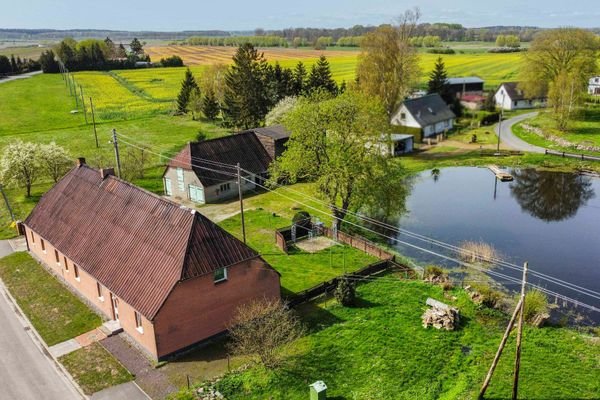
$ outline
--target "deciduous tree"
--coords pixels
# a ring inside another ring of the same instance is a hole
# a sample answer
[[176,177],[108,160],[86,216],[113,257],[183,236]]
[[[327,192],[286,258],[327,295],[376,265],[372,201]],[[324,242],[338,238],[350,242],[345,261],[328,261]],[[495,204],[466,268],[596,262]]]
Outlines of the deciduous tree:
[[228,329],[231,340],[230,349],[234,354],[255,357],[267,368],[274,368],[280,366],[283,359],[282,352],[286,345],[302,337],[305,331],[298,317],[279,300],[262,299],[240,306],[235,313]]
[[569,121],[579,108],[589,77],[595,75],[598,69],[597,63],[600,46],[599,40],[591,31],[575,28],[560,28],[541,32],[536,36],[529,49],[524,55],[524,63],[521,73],[522,88],[529,97],[542,97],[549,94],[549,101],[558,129],[566,131]]
[[409,43],[421,13],[416,9],[405,12],[400,18],[397,26],[383,25],[365,36],[361,43],[361,52],[357,69],[357,77],[361,90],[368,95],[380,97],[389,118],[397,109],[405,97],[409,95],[419,76],[418,51]]
[[333,218],[339,229],[348,209],[358,210],[364,207],[370,210],[379,210],[388,215],[402,210],[406,188],[403,183],[404,171],[399,163],[391,159],[381,151],[380,144],[389,147],[389,137],[384,134],[390,129],[382,104],[375,98],[369,98],[359,93],[349,91],[335,98],[324,99],[316,98],[301,99],[284,120],[284,126],[292,133],[285,152],[272,167],[272,181],[296,182],[303,180],[315,182],[318,194],[330,204]]
[[41,175],[39,153],[40,155],[40,148],[39,144],[18,140],[9,144],[5,147],[3,156],[0,165],[0,175],[3,184],[26,188],[26,197],[31,197],[31,188],[39,176]]
[[39,149],[39,158],[40,164],[45,173],[56,183],[68,171],[72,165],[72,160],[68,152],[63,147],[59,146],[54,142],[47,144],[41,145]]

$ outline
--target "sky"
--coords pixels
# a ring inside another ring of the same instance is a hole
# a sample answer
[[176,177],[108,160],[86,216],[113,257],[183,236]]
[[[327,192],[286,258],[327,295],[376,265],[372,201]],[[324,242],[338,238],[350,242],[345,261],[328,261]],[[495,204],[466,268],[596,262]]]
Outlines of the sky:
[[256,28],[279,29],[290,27],[349,27],[357,24],[374,25],[393,22],[394,18],[405,10],[419,5],[422,15],[422,22],[445,22],[460,23],[468,27],[503,25],[521,25],[547,27],[569,26],[590,27],[600,27],[600,0],[412,0],[304,0],[291,2],[279,0],[169,0],[30,0],[20,1],[0,0],[0,28],[102,29],[138,31],[142,30],[165,31],[198,30],[252,30]]

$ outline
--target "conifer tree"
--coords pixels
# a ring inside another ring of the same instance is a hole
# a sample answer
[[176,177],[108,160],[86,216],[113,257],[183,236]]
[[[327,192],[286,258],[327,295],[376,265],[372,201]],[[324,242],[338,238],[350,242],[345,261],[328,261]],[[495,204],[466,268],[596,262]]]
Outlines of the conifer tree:
[[200,90],[190,69],[187,68],[184,79],[182,82],[181,89],[176,102],[176,114],[184,114],[188,112],[188,108],[190,99],[192,92],[196,92],[199,94]]
[[307,72],[305,66],[300,60],[294,69],[293,73],[292,94],[295,96],[299,96],[303,94],[305,89],[307,78]]
[[436,62],[432,71],[429,75],[430,79],[428,83],[428,94],[437,93],[442,97],[447,104],[452,103],[452,97],[449,88],[447,80],[447,73],[443,59],[439,57]]
[[206,92],[202,100],[202,111],[206,118],[212,121],[216,119],[220,111],[220,106],[213,90],[209,88]]
[[131,50],[134,55],[139,56],[143,55],[144,52],[142,43],[136,38],[134,38],[130,44],[130,46]]
[[226,124],[238,128],[248,129],[260,126],[272,103],[269,86],[267,84],[270,69],[262,53],[258,52],[249,42],[239,47],[233,58],[233,64],[228,71],[225,77],[225,84],[224,103],[222,109]]
[[11,72],[14,73],[18,73],[18,68],[16,60],[14,55],[11,55],[10,61],[11,67]]
[[325,56],[322,55],[316,63],[312,67],[311,72],[308,78],[307,89],[308,92],[312,92],[320,90],[326,91],[334,95],[338,93],[338,88],[336,82],[333,80],[329,64]]

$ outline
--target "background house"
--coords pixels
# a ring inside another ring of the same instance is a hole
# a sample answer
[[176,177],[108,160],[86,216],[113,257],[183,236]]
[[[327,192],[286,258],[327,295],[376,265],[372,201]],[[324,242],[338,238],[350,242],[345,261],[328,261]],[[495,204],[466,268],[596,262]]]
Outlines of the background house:
[[396,113],[392,116],[391,123],[393,125],[401,126],[409,128],[416,128],[420,133],[421,139],[434,137],[452,129],[454,123],[455,115],[449,108],[439,94],[436,93],[413,99],[409,99],[405,100]]
[[274,160],[278,157],[282,155],[286,148],[285,146],[290,136],[290,132],[285,129],[282,125],[274,125],[268,127],[252,129],[244,132],[253,132],[265,148],[270,157]]
[[600,96],[600,76],[595,76],[597,77],[590,78],[588,88],[588,94],[598,96]]
[[97,170],[87,167],[83,161],[44,195],[23,224],[29,250],[57,276],[63,280],[108,319],[117,321],[133,342],[155,359],[161,359],[224,331],[234,312],[242,304],[260,298],[280,298],[279,275],[253,250],[197,212],[146,191],[113,176],[111,170]]
[[447,81],[449,91],[454,97],[461,98],[466,95],[477,95],[482,96],[484,89],[484,81],[477,77],[461,77],[457,78],[448,78]]
[[546,98],[530,98],[526,97],[523,91],[518,87],[519,83],[517,82],[506,82],[501,84],[494,95],[496,106],[505,110],[528,109],[530,108],[545,107],[547,102]]
[[236,170],[219,164],[235,165],[239,163],[241,168],[246,171],[242,173],[242,192],[256,189],[256,183],[262,184],[266,178],[268,169],[273,159],[255,134],[251,131],[241,133],[205,141],[189,143],[170,161],[163,175],[165,194],[173,198],[189,200],[199,204],[215,202],[238,196],[238,188]]

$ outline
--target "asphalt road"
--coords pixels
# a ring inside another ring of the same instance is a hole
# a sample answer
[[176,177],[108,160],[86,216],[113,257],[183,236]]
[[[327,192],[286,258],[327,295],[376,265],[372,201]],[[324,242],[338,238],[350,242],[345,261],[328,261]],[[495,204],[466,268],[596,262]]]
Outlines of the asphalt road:
[[9,82],[20,79],[25,79],[42,73],[42,71],[37,71],[33,72],[17,75],[10,76],[0,79],[0,84],[2,83]]
[[[502,127],[500,137],[501,143],[516,150],[537,153],[545,153],[545,149],[528,143],[515,136],[512,131],[512,127],[513,125],[526,119],[532,118],[536,116],[538,112],[533,112],[524,114],[502,121]],[[498,135],[499,130],[496,124],[495,131],[496,135]]]
[[[24,321],[18,317],[15,309],[4,290],[4,285],[0,286],[0,399],[14,400],[81,400],[81,396],[57,367],[49,354],[46,354],[44,348],[27,328]],[[0,258],[13,251],[7,241],[0,241]]]

